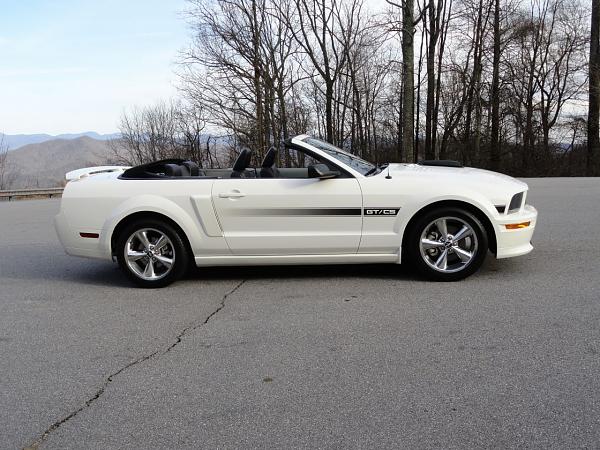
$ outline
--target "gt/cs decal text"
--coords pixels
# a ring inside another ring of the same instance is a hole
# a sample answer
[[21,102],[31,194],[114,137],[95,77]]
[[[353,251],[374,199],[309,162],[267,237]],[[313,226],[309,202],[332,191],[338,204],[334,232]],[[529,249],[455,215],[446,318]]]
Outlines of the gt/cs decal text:
[[364,211],[364,215],[367,216],[396,216],[401,208],[365,208]]

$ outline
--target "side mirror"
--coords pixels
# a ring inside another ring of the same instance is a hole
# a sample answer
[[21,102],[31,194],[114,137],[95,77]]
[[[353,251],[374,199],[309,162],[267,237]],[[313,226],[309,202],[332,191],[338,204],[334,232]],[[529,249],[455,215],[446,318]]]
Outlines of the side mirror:
[[334,178],[340,176],[340,171],[331,170],[326,164],[315,164],[308,167],[308,177],[311,178],[327,179]]

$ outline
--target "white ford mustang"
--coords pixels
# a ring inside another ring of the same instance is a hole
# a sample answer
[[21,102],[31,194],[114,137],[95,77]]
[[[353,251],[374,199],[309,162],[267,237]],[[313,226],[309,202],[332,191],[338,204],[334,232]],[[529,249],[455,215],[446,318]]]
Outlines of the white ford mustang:
[[250,168],[250,151],[242,150],[232,169],[200,169],[193,161],[165,160],[130,168],[110,166],[84,169],[68,173],[60,211],[54,220],[58,236],[67,253],[71,255],[117,260],[124,272],[137,284],[144,287],[162,287],[180,278],[192,261],[198,266],[276,264],[408,263],[429,279],[452,282],[468,276],[480,268],[489,249],[498,259],[527,254],[532,250],[531,240],[538,212],[525,203],[528,187],[525,183],[498,173],[461,166],[453,161],[426,161],[419,164],[393,164],[377,166],[318,139],[303,135],[288,140],[286,155],[279,156],[276,149],[269,150],[260,167]]

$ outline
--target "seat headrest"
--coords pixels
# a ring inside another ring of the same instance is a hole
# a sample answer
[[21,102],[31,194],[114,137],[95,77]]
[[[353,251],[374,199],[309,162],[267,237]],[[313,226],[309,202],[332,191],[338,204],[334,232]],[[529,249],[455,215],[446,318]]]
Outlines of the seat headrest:
[[234,164],[233,169],[233,170],[237,172],[241,172],[245,170],[250,164],[252,153],[249,149],[245,149],[240,152],[240,153]]
[[272,167],[275,163],[278,155],[278,151],[275,147],[271,147],[267,152],[262,162],[261,167],[264,168],[268,168]]

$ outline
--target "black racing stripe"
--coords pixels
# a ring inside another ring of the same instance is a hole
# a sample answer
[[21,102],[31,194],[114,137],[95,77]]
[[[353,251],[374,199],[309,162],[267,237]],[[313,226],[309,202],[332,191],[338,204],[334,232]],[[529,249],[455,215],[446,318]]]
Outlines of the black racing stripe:
[[244,209],[236,210],[234,214],[242,216],[361,216],[361,208],[271,208],[269,209]]

